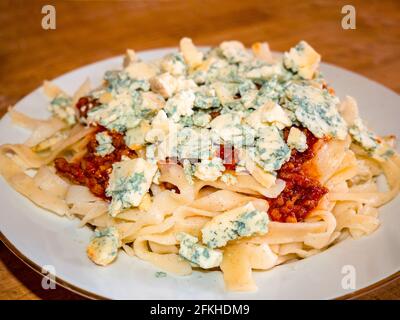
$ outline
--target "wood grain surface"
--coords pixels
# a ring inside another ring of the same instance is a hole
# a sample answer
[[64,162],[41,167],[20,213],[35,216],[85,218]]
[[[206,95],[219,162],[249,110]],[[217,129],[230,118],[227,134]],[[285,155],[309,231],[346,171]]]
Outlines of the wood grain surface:
[[[273,50],[284,51],[301,39],[307,40],[322,56],[323,60],[359,73],[400,93],[400,1],[365,0],[339,1],[284,1],[218,0],[186,1],[44,1],[0,0],[0,114],[4,113],[8,105],[13,104],[41,84],[44,79],[51,79],[83,65],[123,53],[127,47],[139,50],[176,45],[182,36],[190,36],[198,45],[214,45],[226,39],[237,39],[248,45],[256,41],[267,40]],[[42,290],[40,277],[0,244],[0,299],[81,299],[79,296],[59,287],[55,290]],[[361,299],[400,299],[400,281],[397,280],[362,296]],[[344,30],[341,26],[341,7],[346,4],[352,4],[356,10],[356,30]],[[42,17],[41,10],[44,4],[53,4],[56,9],[56,30],[43,30],[41,24]]]

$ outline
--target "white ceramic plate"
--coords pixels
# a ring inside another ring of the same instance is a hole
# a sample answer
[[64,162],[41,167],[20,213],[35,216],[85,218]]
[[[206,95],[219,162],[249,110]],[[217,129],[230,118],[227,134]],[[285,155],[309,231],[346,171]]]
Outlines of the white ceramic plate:
[[[373,284],[399,271],[400,265],[400,197],[381,209],[381,227],[370,236],[355,240],[349,239],[315,256],[296,262],[280,266],[266,272],[254,272],[255,279],[259,288],[257,292],[249,293],[234,293],[225,291],[221,272],[194,272],[191,276],[183,277],[168,276],[163,278],[155,277],[156,268],[148,263],[121,253],[116,262],[105,268],[96,266],[86,257],[85,248],[91,235],[89,228],[78,228],[78,221],[59,217],[37,207],[16,192],[1,178],[0,183],[0,199],[1,207],[0,222],[1,232],[20,257],[24,255],[24,260],[39,266],[50,265],[54,267],[55,272],[61,283],[82,293],[115,299],[327,299],[339,297]],[[381,85],[356,74],[328,64],[322,64],[321,69],[340,97],[349,94],[357,99],[362,117],[367,120],[371,127],[381,134],[394,134],[400,137],[400,128],[398,123],[400,118],[400,100],[398,95]],[[83,67],[57,78],[54,82],[71,94],[88,76],[94,85],[99,84],[105,70],[121,68],[123,57],[116,57]],[[17,110],[36,117],[47,117],[46,105],[47,102],[40,87],[21,100],[16,106]],[[11,125],[9,116],[5,116],[0,122],[0,144],[24,142],[29,132]],[[342,283],[344,267],[349,265],[355,267],[356,285],[354,289],[343,288]],[[146,60],[160,57],[173,49],[161,49],[142,52],[139,56]]]

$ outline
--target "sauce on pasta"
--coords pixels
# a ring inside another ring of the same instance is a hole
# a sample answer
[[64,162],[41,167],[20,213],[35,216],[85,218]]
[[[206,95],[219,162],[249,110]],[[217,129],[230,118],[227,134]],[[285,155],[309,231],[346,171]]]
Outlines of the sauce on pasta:
[[[303,221],[312,210],[317,206],[319,201],[328,191],[325,187],[321,186],[319,182],[314,178],[312,173],[305,169],[304,164],[314,157],[316,143],[319,141],[311,132],[306,129],[302,129],[306,135],[308,148],[305,152],[300,152],[293,150],[289,161],[282,166],[278,173],[278,177],[286,182],[286,186],[282,193],[276,198],[272,198],[268,199],[270,207],[268,213],[270,217],[273,221],[285,222],[296,222]],[[87,146],[87,153],[79,160],[75,162],[69,162],[64,158],[59,158],[55,159],[55,167],[59,175],[64,177],[74,183],[87,186],[93,194],[107,200],[109,200],[105,193],[113,163],[120,161],[123,155],[131,158],[136,157],[136,153],[127,147],[121,134],[116,132],[112,132],[108,131],[115,149],[113,152],[105,156],[96,155],[97,142],[95,138],[95,132],[91,137]],[[233,146],[224,145],[220,145],[218,156],[222,159],[226,170],[230,171],[235,170],[237,163],[237,156],[236,151]],[[175,186],[171,186],[163,185],[167,189],[177,189]],[[100,127],[97,133],[106,130]],[[289,131],[284,132],[286,140]],[[83,101],[87,105],[87,101]]]
[[86,96],[85,97],[81,97],[78,101],[75,106],[77,108],[79,115],[80,118],[86,118],[87,116],[87,114],[90,110],[91,109],[101,104],[98,99],[93,99],[92,97]]
[[[303,152],[298,152],[295,148],[292,152],[290,160],[284,164],[278,172],[278,177],[286,182],[285,188],[277,198],[268,199],[269,205],[269,209],[268,213],[272,220],[282,222],[296,222],[303,221],[307,216],[318,204],[320,200],[329,190],[324,187],[313,177],[313,173],[306,169],[304,164],[313,158],[315,154],[316,143],[319,141],[308,129],[301,129],[306,134],[308,149]],[[287,140],[288,130],[284,130],[285,140]]]
[[[113,163],[121,161],[122,156],[126,156],[132,158],[136,157],[136,153],[127,147],[121,133],[107,131],[112,138],[112,143],[115,149],[112,153],[102,156],[96,155],[97,142],[95,136],[95,132],[91,137],[87,147],[87,152],[79,161],[70,163],[65,159],[60,157],[55,159],[55,167],[58,174],[77,184],[87,186],[93,194],[104,199],[108,199],[108,197],[104,194],[108,184],[109,174],[111,172]],[[97,133],[105,130],[100,127]]]

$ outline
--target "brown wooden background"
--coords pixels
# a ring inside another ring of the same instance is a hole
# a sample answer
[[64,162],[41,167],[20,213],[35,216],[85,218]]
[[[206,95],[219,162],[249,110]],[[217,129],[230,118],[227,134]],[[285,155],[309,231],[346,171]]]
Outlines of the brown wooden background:
[[[40,85],[44,79],[51,79],[73,69],[92,62],[123,53],[128,46],[137,50],[167,46],[176,46],[182,36],[192,37],[197,45],[218,44],[221,40],[238,39],[249,45],[256,41],[267,40],[273,50],[280,51],[286,50],[301,39],[306,40],[322,54],[323,60],[354,71],[377,81],[400,93],[400,1],[377,0],[327,1],[318,0],[308,1],[253,1],[249,0],[181,1],[152,0],[144,1],[44,1],[0,0],[0,114],[4,113],[7,106],[14,103]],[[16,258],[1,243],[0,248],[0,299],[79,299],[80,297],[61,288],[46,291],[41,288],[41,278]],[[400,281],[398,280],[361,297],[365,299],[400,299]],[[356,30],[342,30],[341,25],[341,7],[346,4],[353,4],[357,12]],[[41,7],[47,3],[56,7],[56,30],[43,30],[41,26]]]

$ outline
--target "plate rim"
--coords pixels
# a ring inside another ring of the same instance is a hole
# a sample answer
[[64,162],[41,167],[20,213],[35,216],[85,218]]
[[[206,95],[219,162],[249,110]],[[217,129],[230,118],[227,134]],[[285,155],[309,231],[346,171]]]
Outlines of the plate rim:
[[[348,294],[336,297],[330,300],[351,300],[356,299],[366,294],[370,293],[374,290],[382,288],[390,283],[400,279],[400,271],[398,271],[393,274],[366,287],[357,290]],[[93,300],[113,300],[76,286],[66,281],[61,278],[50,273],[54,279],[54,282],[64,288],[82,297]],[[4,235],[0,230],[0,240],[10,252],[26,265],[38,274],[43,276],[43,273],[41,271],[41,267],[34,262],[17,249]]]
[[[377,289],[382,288],[390,283],[400,279],[400,269],[392,274],[365,287],[356,290],[347,294],[331,298],[331,300],[347,300],[356,299]],[[38,274],[43,276],[42,268],[20,251],[0,230],[0,240],[11,253]],[[66,281],[61,278],[50,273],[54,278],[54,282],[64,288],[84,298],[100,300],[112,300],[112,299],[81,288]],[[364,78],[383,89],[399,95],[395,90],[387,87],[381,83],[364,75],[329,62],[322,62],[327,66],[336,68],[341,70]],[[109,60],[122,58],[124,54],[120,54],[95,61],[75,68],[67,71],[57,76],[49,81],[53,81],[61,77],[66,76],[82,68],[89,67]],[[145,55],[154,51],[169,51],[176,50],[178,47],[155,47],[137,51],[138,56]],[[43,85],[40,85],[20,98],[11,106],[14,106],[34,92],[41,89]],[[207,50],[212,46],[197,46],[202,50]],[[7,114],[8,108],[6,108],[6,112],[0,117],[0,121]],[[273,54],[281,55],[283,53],[274,51]]]

